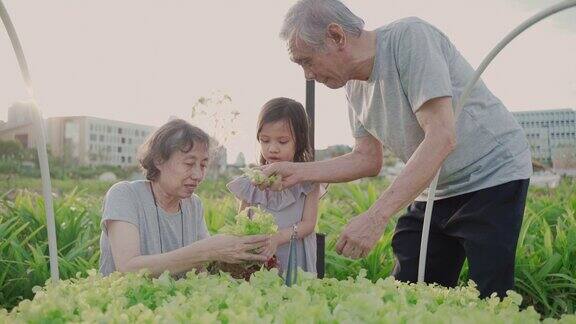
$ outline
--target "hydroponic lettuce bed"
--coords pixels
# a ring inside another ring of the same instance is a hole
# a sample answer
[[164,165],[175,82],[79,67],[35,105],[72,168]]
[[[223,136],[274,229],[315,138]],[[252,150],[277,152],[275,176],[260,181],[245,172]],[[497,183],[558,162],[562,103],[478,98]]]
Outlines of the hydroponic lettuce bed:
[[[432,286],[400,283],[390,278],[373,283],[362,277],[341,281],[334,279],[315,279],[303,273],[299,273],[301,280],[298,285],[289,288],[284,285],[276,270],[255,272],[250,282],[233,279],[227,275],[188,274],[185,279],[175,280],[166,273],[155,280],[141,273],[123,275],[116,273],[104,279],[94,271],[86,278],[66,280],[55,286],[50,285],[38,290],[34,299],[23,301],[9,313],[5,310],[0,310],[0,322],[29,323],[83,322],[94,323],[215,323],[389,323],[539,323],[540,315],[531,308],[520,310],[521,297],[514,292],[502,301],[495,297],[484,300],[477,299],[478,293],[473,286],[449,289]],[[558,321],[565,323],[576,323],[576,315],[566,315]],[[558,322],[554,319],[545,319],[547,323]]]

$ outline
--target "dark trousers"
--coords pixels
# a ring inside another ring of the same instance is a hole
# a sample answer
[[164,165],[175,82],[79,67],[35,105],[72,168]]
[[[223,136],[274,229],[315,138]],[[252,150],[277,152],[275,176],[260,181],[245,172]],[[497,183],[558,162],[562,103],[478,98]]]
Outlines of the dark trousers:
[[[482,297],[486,297],[495,292],[501,297],[505,296],[507,290],[513,289],[514,279],[515,252],[523,217],[529,180],[525,179],[511,182],[454,197],[438,200],[434,204],[432,215],[427,254],[425,279],[426,283],[435,283],[448,287],[456,287],[464,259],[468,259],[470,277],[477,285]],[[414,202],[407,208],[407,213],[399,218],[392,241],[392,245],[396,260],[393,276],[399,281],[417,282],[418,264],[423,221],[426,202]]]

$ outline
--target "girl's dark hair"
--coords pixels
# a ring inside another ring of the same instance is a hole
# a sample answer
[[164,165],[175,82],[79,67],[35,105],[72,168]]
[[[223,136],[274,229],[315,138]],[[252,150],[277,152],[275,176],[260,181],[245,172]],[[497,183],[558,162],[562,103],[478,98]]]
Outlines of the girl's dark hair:
[[163,125],[152,134],[140,148],[139,157],[140,166],[148,180],[153,181],[157,180],[160,175],[160,170],[157,168],[155,163],[162,163],[166,161],[178,150],[185,153],[190,152],[195,145],[205,145],[207,150],[209,150],[210,138],[203,130],[181,119],[175,119]]
[[[295,142],[295,146],[294,162],[307,162],[312,161],[312,151],[309,139],[309,120],[304,108],[300,103],[292,99],[282,97],[272,99],[264,104],[258,118],[256,138],[258,139],[264,124],[285,120],[289,123]],[[260,152],[259,162],[262,165],[266,164],[266,161]]]

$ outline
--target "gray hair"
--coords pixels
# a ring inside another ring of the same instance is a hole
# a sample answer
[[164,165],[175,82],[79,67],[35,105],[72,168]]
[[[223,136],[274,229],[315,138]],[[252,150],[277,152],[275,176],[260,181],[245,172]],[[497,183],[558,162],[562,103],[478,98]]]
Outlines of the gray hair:
[[210,140],[209,136],[201,129],[181,119],[175,119],[165,124],[153,133],[140,148],[139,155],[139,159],[140,165],[147,179],[151,181],[156,181],[160,175],[160,170],[155,166],[158,162],[162,163],[166,161],[178,150],[186,153],[193,149],[194,145],[205,145],[207,150],[209,150]]
[[319,50],[323,48],[328,26],[333,23],[340,25],[346,34],[359,37],[364,27],[364,21],[353,13],[340,0],[301,0],[294,4],[289,10],[285,17],[284,21],[280,34],[281,39],[288,42],[301,41],[315,50]]

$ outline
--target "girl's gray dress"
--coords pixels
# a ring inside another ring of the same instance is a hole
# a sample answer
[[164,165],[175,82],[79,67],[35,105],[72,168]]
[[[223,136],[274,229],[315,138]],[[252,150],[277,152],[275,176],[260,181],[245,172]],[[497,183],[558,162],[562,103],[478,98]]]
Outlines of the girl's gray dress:
[[[295,224],[301,222],[303,215],[304,206],[307,195],[315,187],[309,183],[299,184],[283,191],[261,190],[252,184],[250,180],[245,176],[240,176],[227,184],[228,189],[238,198],[253,206],[257,206],[270,213],[274,216],[279,229],[290,228]],[[314,232],[302,239],[297,239],[297,266],[303,270],[309,272],[316,273],[316,235]],[[282,274],[288,265],[289,246],[289,242],[278,247],[276,254],[280,267]]]

